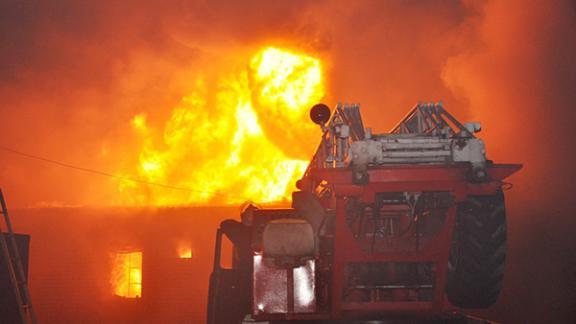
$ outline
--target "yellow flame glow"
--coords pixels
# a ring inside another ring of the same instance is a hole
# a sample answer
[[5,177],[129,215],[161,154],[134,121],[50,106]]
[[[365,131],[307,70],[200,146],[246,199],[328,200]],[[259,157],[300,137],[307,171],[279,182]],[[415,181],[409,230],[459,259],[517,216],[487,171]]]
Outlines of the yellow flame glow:
[[117,296],[129,298],[136,298],[141,297],[142,281],[142,252],[118,252],[113,257],[113,263],[111,280],[110,280],[114,294]]
[[289,198],[295,182],[304,172],[311,154],[317,141],[309,139],[318,133],[308,119],[309,108],[325,96],[320,61],[309,56],[273,48],[265,48],[250,59],[246,68],[217,78],[215,82],[206,83],[202,74],[193,82],[194,90],[182,99],[178,106],[173,109],[162,130],[154,129],[148,126],[146,113],[137,115],[132,119],[132,127],[142,139],[138,167],[129,172],[147,181],[194,189],[190,191],[168,190],[147,185],[123,182],[119,188],[125,202],[141,205],[172,205],[212,203],[237,203],[249,199],[261,202],[283,201]]
[[178,252],[179,258],[184,259],[191,259],[192,257],[192,250],[190,246],[188,245],[181,244],[178,248]]

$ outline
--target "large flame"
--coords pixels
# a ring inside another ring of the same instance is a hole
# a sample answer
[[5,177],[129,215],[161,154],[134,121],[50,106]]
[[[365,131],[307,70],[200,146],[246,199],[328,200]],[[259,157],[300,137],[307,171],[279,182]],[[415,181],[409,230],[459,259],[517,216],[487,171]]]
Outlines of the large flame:
[[143,205],[174,205],[207,203],[237,203],[248,199],[263,202],[287,200],[295,182],[303,173],[316,143],[314,126],[308,121],[308,109],[325,95],[320,61],[309,56],[267,47],[250,59],[246,67],[238,71],[206,81],[205,76],[200,75],[193,81],[194,89],[172,111],[162,129],[150,126],[148,115],[144,113],[133,116],[132,125],[142,138],[142,145],[136,172],[139,178],[148,181],[192,190],[176,190],[136,183],[121,182],[120,189],[125,202]]

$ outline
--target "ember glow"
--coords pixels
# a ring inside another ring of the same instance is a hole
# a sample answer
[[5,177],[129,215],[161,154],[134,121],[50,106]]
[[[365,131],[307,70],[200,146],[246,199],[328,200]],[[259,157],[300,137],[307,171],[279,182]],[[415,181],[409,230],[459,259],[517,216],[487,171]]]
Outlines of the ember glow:
[[189,244],[187,244],[181,243],[178,248],[178,254],[179,258],[184,259],[191,259],[192,257],[192,250]]
[[237,203],[249,199],[260,202],[282,201],[288,199],[296,181],[306,168],[308,159],[315,146],[315,141],[303,141],[316,131],[315,127],[308,119],[309,108],[324,97],[324,87],[320,61],[312,57],[275,48],[265,48],[248,60],[247,66],[235,72],[217,77],[216,86],[208,84],[203,75],[199,74],[195,80],[191,80],[194,90],[183,98],[177,107],[173,108],[163,127],[152,127],[147,113],[136,114],[131,120],[132,128],[142,139],[138,165],[132,170],[127,172],[147,181],[191,190],[171,190],[135,183],[121,182],[119,189],[128,204],[145,205],[172,205],[212,203]]
[[141,297],[142,281],[142,252],[118,252],[113,257],[113,265],[112,270],[111,283],[114,295],[121,297],[132,298],[137,298]]

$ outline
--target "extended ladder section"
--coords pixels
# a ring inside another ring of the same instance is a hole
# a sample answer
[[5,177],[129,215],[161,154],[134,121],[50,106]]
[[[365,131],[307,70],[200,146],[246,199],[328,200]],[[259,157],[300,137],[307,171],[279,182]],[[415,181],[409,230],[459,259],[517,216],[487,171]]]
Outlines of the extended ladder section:
[[30,297],[26,275],[23,268],[21,258],[12,227],[4,197],[2,192],[0,189],[0,203],[2,210],[1,212],[6,226],[6,232],[1,231],[0,227],[0,243],[7,268],[13,291],[18,307],[20,318],[22,323],[31,323],[35,324],[37,321]]
[[468,163],[471,167],[470,179],[479,182],[488,181],[485,169],[486,160],[484,142],[474,134],[481,129],[479,122],[471,122],[462,124],[444,109],[442,103],[437,103],[420,103],[414,106],[410,111],[389,133],[373,134],[370,128],[364,128],[358,105],[338,104],[327,121],[321,125],[323,132],[322,140],[304,176],[304,179],[313,167],[317,169],[351,167],[357,172],[355,182],[360,183],[366,182],[365,174],[367,169],[374,167],[386,165],[415,164],[443,164]]

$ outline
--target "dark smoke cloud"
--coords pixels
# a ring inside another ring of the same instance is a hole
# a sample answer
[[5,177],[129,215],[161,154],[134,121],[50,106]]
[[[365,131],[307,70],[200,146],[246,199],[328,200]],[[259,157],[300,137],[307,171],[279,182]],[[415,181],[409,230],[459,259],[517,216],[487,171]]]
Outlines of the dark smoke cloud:
[[[233,2],[182,1],[170,4],[160,1],[115,3],[96,1],[10,1],[2,3],[0,13],[0,87],[4,132],[1,144],[30,153],[113,173],[138,159],[132,148],[137,140],[130,130],[130,119],[137,113],[146,112],[160,125],[183,95],[187,94],[198,71],[211,65],[214,69],[231,61],[245,62],[247,52],[264,42],[289,43],[282,40],[294,38],[299,13],[306,7],[286,2],[274,5],[253,1],[237,4]],[[3,153],[4,162],[0,172],[5,190],[13,193],[13,204],[22,206],[40,203],[72,205],[83,204],[108,204],[114,201],[116,181],[43,164]]]
[[[498,162],[520,162],[526,167],[510,180],[516,185],[508,194],[511,252],[505,301],[493,310],[499,318],[514,323],[529,308],[537,320],[555,314],[557,321],[573,322],[576,296],[575,240],[571,231],[576,224],[573,183],[576,179],[573,140],[576,136],[576,59],[576,3],[572,1],[307,1],[120,1],[4,1],[0,3],[0,110],[3,130],[0,144],[84,166],[114,172],[138,158],[131,148],[138,142],[129,130],[129,120],[138,112],[149,112],[159,124],[190,87],[189,82],[202,66],[220,66],[243,61],[247,54],[263,45],[278,45],[303,50],[324,59],[330,89],[326,101],[333,105],[338,101],[361,102],[367,119],[380,132],[392,127],[412,105],[421,100],[442,100],[458,119],[482,121],[489,157]],[[55,202],[65,204],[106,204],[114,199],[116,182],[1,153],[0,178],[12,204],[21,206]],[[520,298],[517,291],[541,281]],[[548,297],[529,297],[537,290],[544,292]]]

